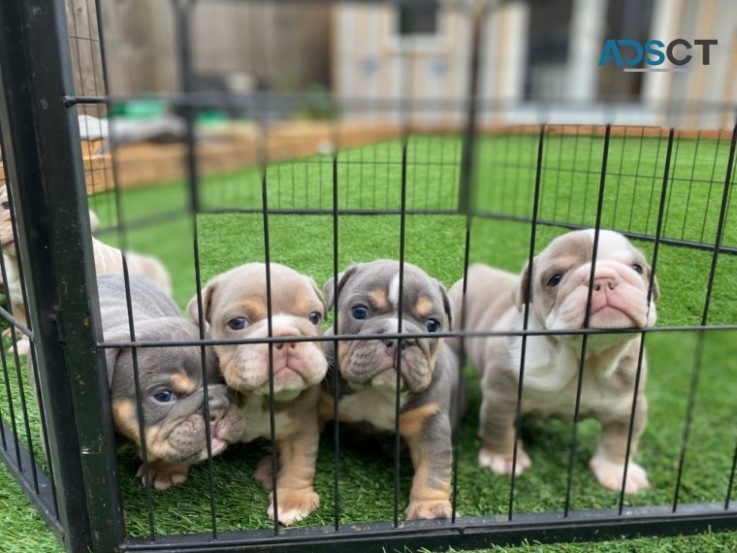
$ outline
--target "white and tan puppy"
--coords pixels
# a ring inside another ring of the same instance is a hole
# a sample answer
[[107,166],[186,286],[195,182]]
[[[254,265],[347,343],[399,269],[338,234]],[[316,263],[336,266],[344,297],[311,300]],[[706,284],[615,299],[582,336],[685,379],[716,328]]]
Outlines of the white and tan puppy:
[[[575,330],[583,328],[586,314],[594,241],[594,229],[567,233],[555,239],[533,261],[533,271],[526,267],[519,276],[482,265],[470,266],[465,302],[465,329],[471,331],[514,331],[523,329],[525,305],[529,307],[528,330]],[[585,354],[580,411],[581,418],[593,417],[602,424],[601,440],[589,466],[602,486],[617,490],[622,488],[629,426],[641,338],[639,334],[616,333],[589,336]],[[479,431],[482,442],[478,463],[498,474],[511,474],[515,432],[514,427],[522,347],[522,336],[465,338],[465,354],[481,374],[483,395]],[[612,231],[600,230],[591,301],[589,327],[597,329],[638,329],[653,326],[656,320],[655,302],[659,295],[657,281],[649,293],[651,270],[644,257],[623,235]],[[573,419],[582,346],[582,335],[540,335],[527,338],[520,414],[544,417],[552,416],[568,420]],[[646,421],[647,406],[644,391],[647,368],[643,359],[632,432],[631,457],[635,451]],[[629,494],[649,487],[646,471],[630,458],[624,490]],[[518,475],[531,466],[531,460],[520,444],[515,471]],[[451,288],[450,296],[459,314],[462,301],[462,279]],[[457,352],[460,344],[458,339],[450,341]],[[528,280],[531,295],[527,298]]]
[[[317,408],[320,395],[320,383],[327,372],[327,363],[320,344],[315,341],[274,343],[272,349],[276,447],[278,451],[278,473],[276,477],[279,521],[285,525],[304,518],[319,506],[319,497],[313,487],[319,439]],[[266,279],[266,265],[250,262],[211,279],[202,291],[203,318],[209,327],[211,337],[216,340],[241,339],[263,339],[269,336]],[[270,368],[269,347],[267,343],[248,343],[244,344],[221,344],[214,347],[227,386],[239,393],[238,401],[247,425],[241,441],[250,442],[258,438],[270,439]],[[313,281],[287,267],[273,263],[270,267],[271,295],[271,330],[274,337],[309,337],[321,334],[321,322],[327,309]],[[267,457],[259,465],[253,476],[268,490],[272,489],[271,457]],[[196,296],[190,301],[188,309],[194,321],[199,320]],[[272,493],[267,514],[273,521],[275,513]]]
[[[12,307],[13,316],[22,324],[27,326],[27,322],[19,266],[13,229],[12,209],[6,186],[1,186],[0,191],[0,242],[7,279],[3,289]],[[171,285],[168,273],[160,261],[153,257],[126,251],[125,255],[130,275],[138,274],[146,276],[163,290],[167,295],[171,296]],[[123,262],[120,250],[101,242],[93,237],[92,240],[96,274],[119,273],[123,272]],[[28,340],[24,339],[18,343],[19,353],[27,353],[29,345]],[[91,226],[99,225],[97,217],[90,211]],[[5,337],[10,335],[10,328],[4,332]]]

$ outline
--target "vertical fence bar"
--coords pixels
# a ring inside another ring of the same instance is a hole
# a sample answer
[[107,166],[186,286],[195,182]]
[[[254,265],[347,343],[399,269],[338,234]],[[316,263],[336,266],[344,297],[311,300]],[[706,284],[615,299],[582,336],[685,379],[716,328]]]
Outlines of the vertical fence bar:
[[[724,234],[726,218],[735,159],[735,153],[737,149],[737,124],[732,133],[721,202],[720,211],[713,248],[707,287],[701,321],[701,326],[707,325],[711,299],[722,240]],[[693,416],[693,412],[703,357],[704,341],[704,332],[700,331],[697,336],[696,354],[690,382],[684,426],[675,488],[672,506],[672,512],[677,511],[687,448]]]
[[[611,132],[611,125],[607,125],[605,132],[597,204],[596,220],[594,230],[591,270],[589,276],[586,308],[583,325],[583,329],[588,329],[590,324],[593,290],[598,250],[598,245],[601,225],[607,170]],[[588,340],[589,335],[585,333],[582,337],[581,354],[578,370],[576,394],[571,432],[571,441],[567,471],[567,481],[564,508],[564,517],[568,517],[570,512],[570,503],[573,474],[577,445],[577,436],[580,413],[580,406]]]
[[[465,225],[461,311],[458,331],[465,332],[467,314],[466,299],[473,216],[470,206],[475,205],[474,173],[476,160],[475,153],[478,119],[478,85],[480,78],[481,54],[483,46],[483,30],[489,14],[489,3],[485,2],[477,9],[469,9],[468,15],[472,31],[470,44],[471,52],[470,73],[467,102],[466,125],[461,154],[461,162],[459,174],[459,193],[458,208],[461,214],[465,216]],[[460,432],[457,428],[452,437],[453,449],[452,491],[452,509],[451,522],[455,524],[457,513],[458,491],[458,456]],[[458,406],[463,405],[460,396],[463,392],[463,373],[467,358],[465,340],[461,338],[459,342],[458,377],[459,381],[458,390],[459,397]]]
[[[533,276],[533,263],[535,254],[536,238],[542,179],[543,163],[543,156],[545,149],[545,140],[546,126],[542,124],[540,130],[538,144],[532,219],[530,233],[530,242],[527,267],[529,271],[525,293],[527,300],[524,305],[523,322],[523,331],[528,331],[530,313]],[[521,419],[523,388],[526,356],[527,350],[527,334],[522,334],[521,339],[520,370],[517,391],[517,399],[515,411],[515,420],[513,453],[508,511],[508,519],[512,521],[514,510],[514,496],[516,479],[515,475],[518,458],[518,445],[521,433]]]
[[[670,129],[668,140],[660,199],[650,277],[647,295],[648,317],[652,306],[653,296],[660,245],[663,228],[665,205],[668,189],[672,148],[674,137],[674,129]],[[641,336],[632,400],[632,405],[629,422],[622,485],[619,498],[618,515],[622,514],[624,509],[625,489],[632,450],[632,441],[636,411],[638,394],[640,386],[647,333],[643,332]]]
[[[195,5],[194,0],[180,0],[175,3],[177,43],[179,55],[180,83],[182,93],[186,95],[183,110],[186,135],[186,175],[193,236],[193,255],[195,274],[195,283],[198,312],[197,323],[200,341],[205,339],[204,309],[202,302],[202,285],[199,249],[198,215],[199,211],[199,179],[195,122],[196,114],[191,104],[190,96],[194,88],[192,66],[193,62],[191,21]],[[205,429],[208,475],[208,486],[211,532],[213,539],[218,538],[214,469],[212,449],[212,430],[210,424],[204,424]],[[203,416],[205,421],[210,421],[210,414],[206,352],[205,346],[200,344],[199,349],[202,374],[203,396]]]
[[17,221],[21,239],[17,247],[24,267],[39,368],[39,389],[46,407],[52,459],[59,498],[59,517],[64,530],[64,542],[70,551],[112,551],[123,541],[124,529],[104,356],[96,345],[101,333],[78,125],[75,111],[67,108],[64,97],[74,95],[64,0],[6,0],[0,4],[0,81],[0,118],[6,142],[4,154],[16,207]]

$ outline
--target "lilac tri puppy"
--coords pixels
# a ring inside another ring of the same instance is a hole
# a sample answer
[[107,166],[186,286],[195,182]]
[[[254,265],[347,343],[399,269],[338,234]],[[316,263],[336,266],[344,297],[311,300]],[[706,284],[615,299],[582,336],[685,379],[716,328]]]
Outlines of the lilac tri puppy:
[[[555,239],[534,259],[532,273],[527,266],[519,276],[483,265],[469,267],[465,312],[466,329],[473,331],[514,331],[523,329],[525,305],[529,306],[528,329],[574,330],[583,328],[586,313],[594,240],[593,229],[567,233]],[[601,440],[588,465],[602,486],[612,489],[622,488],[629,426],[641,338],[637,333],[590,335],[585,355],[580,410],[581,418],[593,417],[602,424]],[[640,329],[653,326],[656,320],[655,300],[660,296],[656,280],[649,295],[651,270],[644,257],[623,235],[603,229],[600,233],[594,275],[589,326],[598,329]],[[515,431],[514,427],[522,347],[521,336],[465,339],[466,355],[481,375],[483,395],[479,433],[483,443],[478,458],[481,466],[490,468],[495,474],[511,474]],[[582,335],[546,335],[527,337],[521,408],[521,415],[573,419],[582,344]],[[643,360],[633,425],[630,458],[634,453],[646,421],[647,405],[644,393],[647,365]],[[649,487],[646,470],[630,459],[624,490],[632,494]],[[531,466],[530,458],[520,444],[515,471],[518,475]],[[458,314],[462,308],[462,279],[451,288],[450,295]],[[457,352],[461,343],[456,339],[450,342]]]
[[[241,435],[245,424],[236,406],[230,402],[228,391],[218,370],[216,359],[211,347],[205,348],[205,371],[200,346],[138,347],[135,362],[131,347],[109,348],[105,349],[111,397],[113,419],[117,433],[133,445],[139,455],[145,446],[148,463],[148,478],[155,490],[185,483],[190,466],[208,458],[208,444],[211,455],[218,455]],[[157,342],[192,342],[199,339],[199,330],[195,324],[181,316],[178,308],[168,296],[147,277],[132,274],[128,282],[136,341]],[[127,342],[131,340],[125,282],[123,274],[114,273],[97,276],[100,307],[104,335],[106,342]],[[204,418],[205,384],[202,378],[206,378],[210,420]],[[139,401],[143,420],[139,425]],[[209,445],[206,426],[210,426]],[[144,478],[142,466],[138,476]]]

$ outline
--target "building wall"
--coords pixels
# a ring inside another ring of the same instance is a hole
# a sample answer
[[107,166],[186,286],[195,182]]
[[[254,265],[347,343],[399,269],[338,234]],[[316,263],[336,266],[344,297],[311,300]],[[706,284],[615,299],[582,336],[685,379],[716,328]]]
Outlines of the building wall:
[[433,36],[401,36],[397,33],[398,25],[396,9],[390,5],[347,4],[334,6],[333,18],[332,73],[332,89],[343,106],[345,116],[362,120],[390,122],[415,126],[446,125],[460,125],[464,111],[460,104],[467,94],[470,53],[470,31],[471,13],[461,5],[445,5],[439,14],[439,32]]
[[[279,90],[294,90],[314,84],[327,85],[329,69],[329,8],[324,5],[285,3],[281,4],[209,1],[194,3],[190,44],[193,54],[193,69],[199,74],[222,78],[234,74],[250,74],[261,86]],[[105,27],[111,94],[173,93],[179,89],[179,53],[175,14],[171,2],[140,0],[121,2],[102,0],[102,10]],[[94,3],[90,0],[68,0],[69,3]]]

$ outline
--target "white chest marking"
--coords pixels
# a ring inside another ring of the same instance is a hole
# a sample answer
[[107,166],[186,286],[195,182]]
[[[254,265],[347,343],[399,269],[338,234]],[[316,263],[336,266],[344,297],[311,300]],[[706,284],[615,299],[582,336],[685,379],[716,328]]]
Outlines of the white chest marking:
[[399,289],[399,274],[396,274],[392,279],[390,283],[389,290],[388,298],[394,309],[398,309],[400,292]]
[[[271,435],[270,416],[268,396],[258,395],[254,395],[247,398],[244,403],[240,406],[241,412],[246,421],[245,425],[246,429],[241,441],[245,442],[249,442],[259,438],[271,439]],[[288,424],[291,419],[286,413],[275,412],[275,423],[276,435],[279,435],[279,430]]]
[[[535,372],[542,373],[547,372],[550,377],[540,387],[541,381],[525,376],[522,412],[533,412],[542,416],[559,416],[565,419],[571,419],[575,412],[575,404],[578,382],[579,360],[574,354],[561,352],[547,366],[537,367]],[[631,405],[631,393],[623,394],[613,391],[603,377],[604,372],[587,361],[584,371],[579,408],[580,416],[589,416],[595,414],[627,413]]]
[[[382,430],[393,431],[396,425],[396,392],[388,390],[383,391],[372,388],[367,388],[358,392],[345,396],[340,400],[338,408],[339,412],[339,417],[342,422],[367,422]],[[400,408],[406,401],[406,395],[400,395]]]

